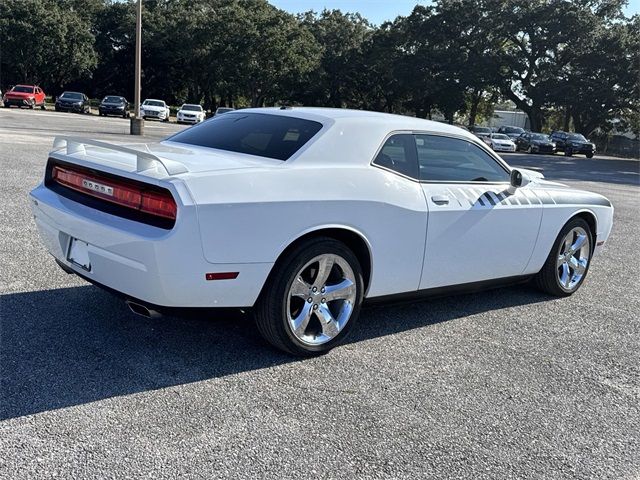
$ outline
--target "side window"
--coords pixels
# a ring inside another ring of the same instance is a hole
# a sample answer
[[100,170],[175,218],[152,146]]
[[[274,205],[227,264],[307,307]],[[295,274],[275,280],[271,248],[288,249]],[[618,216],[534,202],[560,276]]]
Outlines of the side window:
[[499,163],[480,147],[466,140],[432,135],[416,135],[415,138],[421,181],[473,182],[509,182],[509,174]]
[[418,178],[418,167],[416,155],[415,141],[413,135],[409,134],[397,134],[388,138],[373,163],[413,178]]

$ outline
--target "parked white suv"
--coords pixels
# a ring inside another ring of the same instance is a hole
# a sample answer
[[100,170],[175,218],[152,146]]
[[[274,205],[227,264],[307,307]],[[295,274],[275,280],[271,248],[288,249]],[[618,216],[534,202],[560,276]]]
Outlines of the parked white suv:
[[168,122],[170,118],[170,109],[163,100],[151,99],[146,99],[143,103],[141,107],[141,114],[144,119],[151,118],[158,119],[163,121]]
[[183,104],[179,111],[177,113],[177,123],[198,123],[204,121],[205,117],[204,111],[201,105],[195,104]]

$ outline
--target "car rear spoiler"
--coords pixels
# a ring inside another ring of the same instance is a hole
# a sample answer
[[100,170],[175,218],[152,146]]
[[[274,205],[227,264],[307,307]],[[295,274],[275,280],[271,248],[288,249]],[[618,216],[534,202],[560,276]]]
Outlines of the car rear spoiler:
[[163,159],[153,154],[128,147],[112,144],[105,142],[74,137],[66,136],[59,136],[54,139],[53,148],[55,152],[64,148],[67,155],[78,154],[87,154],[85,146],[89,146],[110,151],[115,151],[136,157],[136,172],[142,172],[153,168],[160,167],[170,176],[185,173],[189,171],[184,164],[166,159]]

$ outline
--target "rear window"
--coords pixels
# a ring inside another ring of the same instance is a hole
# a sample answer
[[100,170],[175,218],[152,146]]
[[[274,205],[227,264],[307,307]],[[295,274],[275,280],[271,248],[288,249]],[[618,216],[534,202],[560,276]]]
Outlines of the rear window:
[[271,158],[286,161],[308,142],[322,127],[322,123],[293,117],[258,113],[229,112],[224,115],[215,117],[201,124],[181,132],[169,138],[169,141]]

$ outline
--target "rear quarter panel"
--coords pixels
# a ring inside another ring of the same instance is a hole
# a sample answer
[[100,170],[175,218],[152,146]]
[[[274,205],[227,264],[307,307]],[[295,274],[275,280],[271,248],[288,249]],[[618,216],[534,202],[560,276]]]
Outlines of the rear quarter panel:
[[341,227],[356,232],[368,243],[372,260],[372,275],[367,296],[374,296],[416,290],[420,280],[426,231],[426,205],[422,191],[417,183],[371,166],[296,166],[284,165],[272,168],[243,170],[198,176],[185,180],[196,202],[204,254],[207,261],[214,263],[254,263],[275,262],[286,247],[304,234],[325,228]]

